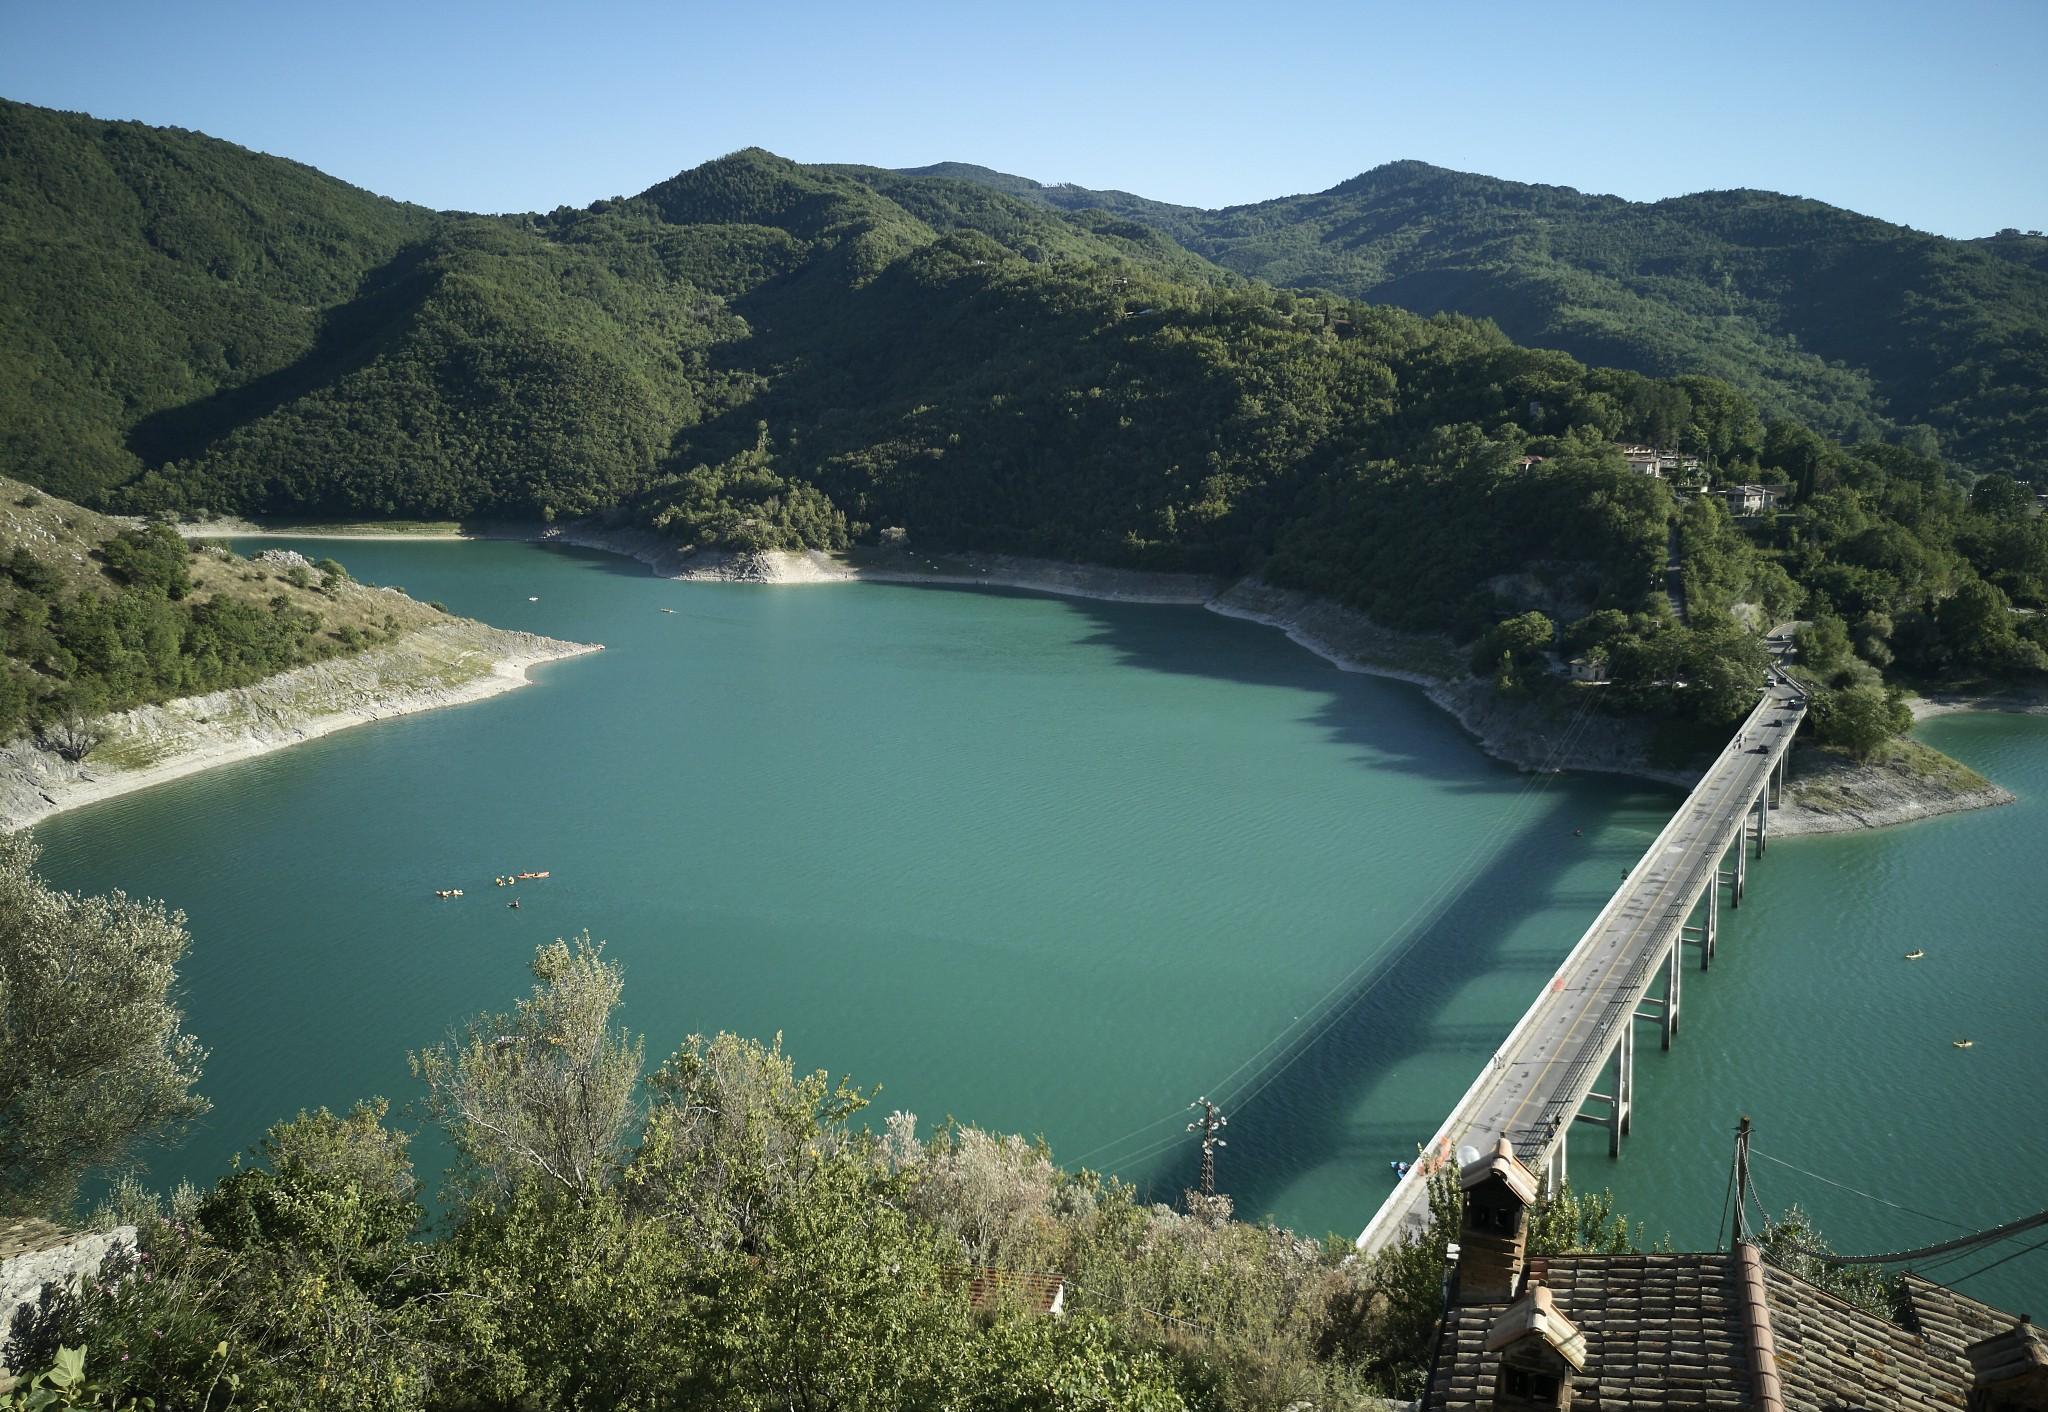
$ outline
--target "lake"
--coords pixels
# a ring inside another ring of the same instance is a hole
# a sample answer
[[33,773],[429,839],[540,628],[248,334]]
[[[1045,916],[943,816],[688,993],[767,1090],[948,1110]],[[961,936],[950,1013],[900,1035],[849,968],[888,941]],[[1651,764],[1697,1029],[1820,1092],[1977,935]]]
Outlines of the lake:
[[[784,1036],[795,1061],[883,1086],[876,1107],[1047,1137],[1057,1161],[1113,1170],[1166,1200],[1193,1178],[1188,1103],[1215,1097],[1231,1118],[1217,1177],[1244,1215],[1353,1236],[1391,1186],[1390,1164],[1427,1137],[1665,820],[1676,792],[1617,778],[1523,775],[1489,760],[1413,687],[1338,671],[1270,629],[1197,610],[910,586],[686,584],[610,556],[508,543],[327,542],[295,546],[496,625],[607,644],[607,652],[537,668],[534,686],[474,705],[382,722],[57,817],[36,829],[53,882],[162,897],[189,915],[188,1024],[212,1049],[203,1087],[215,1110],[151,1175],[209,1182],[273,1120],[371,1095],[416,1100],[405,1053],[524,993],[535,944],[588,929],[626,969],[625,1017],[658,1060],[692,1032]],[[2023,795],[2014,807],[1847,838],[1774,841],[1707,977],[1690,986],[1674,1052],[1642,1051],[1633,1139],[1611,1164],[1601,1130],[1581,1129],[1571,1173],[1684,1247],[1714,1241],[1737,1114],[1756,1125],[1756,1184],[1774,1208],[1801,1201],[1841,1249],[1906,1247],[2039,1210],[2048,1155],[2044,1046],[2048,722],[1976,715],[1933,722],[1923,734]],[[2015,1307],[2048,1277],[2048,1257],[2035,1253],[1962,1286]],[[493,875],[544,868],[511,911]],[[2014,1246],[1933,1273],[1962,1275]]]

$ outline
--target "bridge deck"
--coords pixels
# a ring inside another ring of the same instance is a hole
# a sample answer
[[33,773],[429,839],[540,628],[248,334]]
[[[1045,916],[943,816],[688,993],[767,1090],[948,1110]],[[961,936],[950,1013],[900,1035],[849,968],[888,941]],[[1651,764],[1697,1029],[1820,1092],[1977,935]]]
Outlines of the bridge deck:
[[[1536,1168],[1566,1132],[1651,987],[1659,965],[1677,941],[1694,905],[1717,880],[1719,865],[1731,844],[1741,842],[1746,814],[1764,790],[1806,711],[1798,685],[1774,667],[1764,697],[1602,911],[1429,1143],[1428,1154],[1448,1154],[1468,1144],[1485,1153],[1501,1135],[1510,1137],[1523,1161]],[[1368,1253],[1423,1230],[1428,1214],[1426,1162],[1419,1162],[1403,1177],[1356,1243]]]

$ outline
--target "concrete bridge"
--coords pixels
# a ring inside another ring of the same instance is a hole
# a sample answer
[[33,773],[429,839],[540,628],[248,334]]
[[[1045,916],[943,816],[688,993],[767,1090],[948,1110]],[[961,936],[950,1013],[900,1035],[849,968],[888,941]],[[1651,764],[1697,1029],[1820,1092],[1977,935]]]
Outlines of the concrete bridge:
[[1566,1133],[1577,1122],[1604,1127],[1609,1153],[1617,1157],[1630,1128],[1638,1027],[1646,1022],[1666,1050],[1679,1032],[1687,948],[1706,971],[1716,955],[1723,892],[1731,909],[1740,905],[1746,888],[1749,854],[1761,857],[1767,845],[1769,812],[1781,798],[1789,747],[1807,708],[1800,685],[1773,665],[1762,699],[1523,1016],[1355,1242],[1367,1254],[1423,1233],[1428,1223],[1427,1176],[1467,1145],[1488,1153],[1500,1136],[1509,1137],[1518,1156],[1553,1188],[1566,1177]]

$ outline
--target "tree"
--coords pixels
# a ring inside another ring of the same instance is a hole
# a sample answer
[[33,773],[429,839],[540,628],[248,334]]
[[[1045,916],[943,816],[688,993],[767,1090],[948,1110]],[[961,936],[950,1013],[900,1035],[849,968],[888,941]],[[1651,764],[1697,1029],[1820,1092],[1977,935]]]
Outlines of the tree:
[[2041,669],[2048,661],[2038,647],[2018,635],[2008,597],[1994,585],[1972,577],[1959,585],[1955,593],[1940,603],[1935,613],[1942,649],[1954,665],[1996,673]]
[[631,1112],[643,1055],[643,1041],[608,1027],[624,983],[619,966],[602,960],[602,943],[593,943],[586,931],[573,946],[560,939],[538,948],[531,969],[538,983],[512,1014],[479,1016],[448,1043],[411,1055],[412,1071],[428,1085],[428,1109],[444,1124],[482,1192],[507,1193],[529,1175],[541,1177],[559,1195],[585,1200],[609,1180]]
[[652,1102],[642,1141],[626,1179],[641,1203],[659,1210],[694,1244],[703,1248],[756,1249],[764,1239],[765,1216],[849,1143],[846,1121],[866,1106],[869,1097],[844,1079],[835,1084],[824,1070],[798,1077],[777,1036],[771,1045],[723,1033],[710,1041],[694,1035],[649,1079]]
[[1862,684],[1815,694],[1813,704],[1816,738],[1823,744],[1840,748],[1857,760],[1866,760],[1885,743],[1912,726],[1912,714],[1899,689]]
[[1975,512],[1999,519],[2014,519],[2031,512],[2033,498],[2029,488],[2020,484],[2010,474],[1994,473],[1980,478],[1970,490],[1970,505]]
[[140,1139],[166,1139],[210,1106],[193,1092],[206,1051],[181,1028],[183,1015],[175,1000],[176,968],[189,943],[182,914],[117,893],[107,897],[80,896],[48,888],[34,874],[39,847],[23,834],[0,837],[0,1208],[61,1210],[69,1206],[86,1172],[118,1163]]
[[1840,666],[1850,655],[1850,641],[1846,626],[1838,616],[1824,609],[1816,612],[1812,620],[1798,631],[1797,642],[1803,663],[1813,671],[1824,676]]
[[101,554],[107,568],[120,581],[133,587],[159,591],[172,600],[183,598],[191,585],[189,564],[190,550],[176,529],[162,523],[152,523],[142,528],[124,531],[101,546]]
[[1757,1244],[1763,1260],[1851,1303],[1887,1319],[1896,1317],[1895,1298],[1897,1283],[1877,1267],[1831,1265],[1820,1257],[1831,1253],[1824,1236],[1796,1203],[1777,1221],[1768,1224]]
[[1612,1192],[1604,1189],[1599,1195],[1577,1193],[1566,1184],[1530,1212],[1527,1248],[1529,1255],[1573,1253],[1629,1254],[1640,1250],[1644,1228],[1639,1224],[1632,1230],[1626,1218],[1615,1213]]
[[960,1406],[967,1412],[1179,1412],[1187,1405],[1173,1379],[1171,1366],[1162,1355],[1120,1335],[1110,1322],[1083,1313],[1056,1320],[1030,1316],[998,1318],[977,1340],[959,1379],[964,1388]]
[[946,1380],[967,1351],[969,1331],[965,1293],[942,1276],[947,1263],[935,1233],[911,1224],[898,1204],[873,1188],[873,1168],[860,1154],[842,1153],[818,1163],[804,1180],[763,1213],[754,1254],[726,1253],[717,1260],[708,1303],[714,1322],[712,1340],[728,1385],[709,1405],[751,1409],[922,1409],[939,1403]]
[[1532,610],[1497,624],[1485,634],[1475,646],[1472,656],[1473,670],[1477,672],[1501,668],[1511,676],[1526,673],[1550,648],[1556,635],[1555,626],[1545,614]]

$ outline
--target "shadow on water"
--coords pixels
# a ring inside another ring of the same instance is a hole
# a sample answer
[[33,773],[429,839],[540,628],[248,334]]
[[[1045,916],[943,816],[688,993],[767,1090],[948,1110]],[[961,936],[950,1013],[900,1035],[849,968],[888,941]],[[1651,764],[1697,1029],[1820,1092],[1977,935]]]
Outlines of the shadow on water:
[[[1160,634],[1158,618],[1086,601],[1075,605],[1096,624],[1088,643],[1111,648],[1129,665],[1156,671],[1224,676],[1255,685],[1283,684],[1327,693],[1310,720],[1368,768],[1430,775],[1445,791],[1498,797],[1497,832],[1479,840],[1446,840],[1445,853],[1471,850],[1469,865],[1398,934],[1361,938],[1361,952],[1373,957],[1298,1025],[1214,1095],[1231,1117],[1226,1187],[1244,1216],[1267,1211],[1301,1175],[1332,1163],[1356,1169],[1359,1177],[1358,1225],[1364,1225],[1392,1180],[1385,1162],[1412,1156],[1443,1115],[1432,1116],[1424,1128],[1356,1120],[1358,1106],[1406,1060],[1419,1055],[1472,1055],[1474,1076],[1513,1023],[1485,1024],[1458,1018],[1461,994],[1477,976],[1527,976],[1530,999],[1577,937],[1581,922],[1564,923],[1553,956],[1509,955],[1508,942],[1530,917],[1554,908],[1589,924],[1608,894],[1571,875],[1572,864],[1606,858],[1620,875],[1637,858],[1631,841],[1609,842],[1564,855],[1529,842],[1568,837],[1584,802],[1556,775],[1527,774],[1501,765],[1473,777],[1472,761],[1452,744],[1460,728],[1428,706],[1409,712],[1367,709],[1366,692],[1383,702],[1382,688],[1308,659],[1293,668],[1261,653],[1177,651],[1174,637]],[[1125,1174],[1145,1189],[1174,1196],[1195,1181],[1198,1159],[1192,1140]]]

